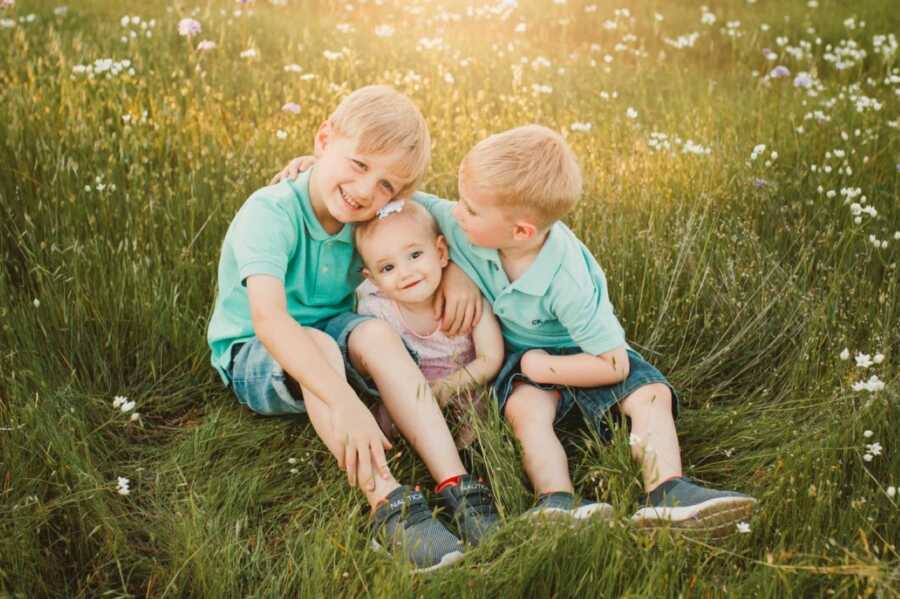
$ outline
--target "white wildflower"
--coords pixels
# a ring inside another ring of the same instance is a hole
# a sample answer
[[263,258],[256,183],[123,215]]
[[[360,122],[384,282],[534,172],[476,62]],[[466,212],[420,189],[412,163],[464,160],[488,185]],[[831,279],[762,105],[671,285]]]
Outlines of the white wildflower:
[[868,354],[858,353],[855,357],[857,367],[865,369],[871,366],[873,362]]

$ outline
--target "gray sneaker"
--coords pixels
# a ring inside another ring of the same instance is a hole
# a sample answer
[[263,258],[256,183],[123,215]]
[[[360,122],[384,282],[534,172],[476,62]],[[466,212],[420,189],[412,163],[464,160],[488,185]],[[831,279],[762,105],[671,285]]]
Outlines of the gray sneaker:
[[461,537],[469,544],[476,546],[499,525],[500,520],[494,504],[494,500],[489,488],[471,475],[462,475],[458,483],[447,487],[440,491],[441,501],[452,517],[458,528]]
[[603,518],[608,518],[612,516],[613,510],[612,506],[606,503],[598,502],[586,502],[578,503],[573,494],[566,492],[554,492],[540,495],[537,505],[524,513],[527,518],[540,518],[556,516],[562,516],[576,520],[586,520],[596,515]]
[[737,492],[709,489],[701,486],[685,477],[680,477],[665,482],[651,492],[647,498],[648,505],[640,509],[633,515],[632,520],[640,527],[656,527],[667,525],[718,536],[724,536],[734,531],[737,522],[749,518],[756,502],[754,498]]
[[389,494],[382,503],[378,505],[374,513],[374,536],[372,542],[374,548],[381,550],[386,546],[401,549],[409,561],[413,564],[415,572],[429,572],[455,563],[463,558],[462,545],[458,538],[433,516],[423,495],[418,491],[406,486],[400,486]]

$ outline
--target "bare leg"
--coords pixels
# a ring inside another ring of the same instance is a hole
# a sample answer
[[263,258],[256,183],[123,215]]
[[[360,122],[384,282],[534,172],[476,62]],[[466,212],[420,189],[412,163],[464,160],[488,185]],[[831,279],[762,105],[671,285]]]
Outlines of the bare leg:
[[664,383],[642,386],[620,403],[622,412],[631,419],[632,435],[632,455],[635,460],[641,463],[644,488],[647,494],[664,481],[683,475],[679,446],[672,411],[672,397],[670,389]]
[[556,492],[574,492],[573,485],[569,476],[567,456],[553,428],[553,424],[559,399],[558,394],[524,384],[515,388],[506,403],[505,414],[523,448],[523,465],[536,494]]
[[371,376],[394,423],[425,463],[434,479],[439,482],[466,473],[443,415],[426,380],[406,349],[398,334],[384,321],[370,320],[361,324],[351,333],[348,344],[352,363],[360,373]]
[[[311,422],[316,432],[334,456],[338,457],[338,452],[342,450],[334,433],[330,408],[325,402],[305,388],[301,387],[305,406]],[[326,357],[329,363],[341,376],[345,376],[344,364],[341,352],[335,341],[326,334],[314,329],[307,328],[306,330]],[[369,503],[373,507],[400,484],[391,476],[386,480],[376,473],[373,477],[375,484],[374,490],[361,487]],[[375,468],[373,463],[373,473]]]

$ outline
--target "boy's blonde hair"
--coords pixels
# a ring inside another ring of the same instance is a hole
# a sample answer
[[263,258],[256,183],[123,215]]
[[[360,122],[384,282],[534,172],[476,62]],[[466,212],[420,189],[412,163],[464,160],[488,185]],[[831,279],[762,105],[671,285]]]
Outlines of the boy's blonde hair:
[[547,227],[561,218],[575,206],[582,194],[582,175],[575,156],[562,136],[549,128],[538,125],[527,125],[493,135],[479,142],[464,158],[460,167],[460,176],[466,183],[491,196],[501,206],[525,209],[528,215],[536,219],[535,225],[541,228]]
[[370,220],[356,224],[354,231],[354,240],[358,251],[365,261],[365,253],[362,249],[366,240],[372,237],[375,232],[384,224],[388,222],[393,222],[397,219],[403,219],[418,227],[429,230],[435,238],[441,234],[438,224],[428,210],[413,200],[404,200],[404,204],[401,210],[390,214],[382,218],[376,217]]
[[426,121],[416,105],[406,96],[386,85],[370,85],[356,90],[342,100],[329,118],[333,129],[339,134],[348,137],[356,137],[358,142],[357,151],[368,154],[383,154],[401,150],[403,157],[398,165],[397,175],[407,182],[396,194],[400,197],[406,197],[416,190],[425,175],[431,156],[431,140]]

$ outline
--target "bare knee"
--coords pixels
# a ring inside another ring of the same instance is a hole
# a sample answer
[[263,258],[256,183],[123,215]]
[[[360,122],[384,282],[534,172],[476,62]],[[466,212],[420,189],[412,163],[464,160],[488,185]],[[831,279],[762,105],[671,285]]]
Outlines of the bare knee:
[[311,328],[305,328],[306,333],[310,336],[318,348],[325,356],[328,362],[334,367],[343,373],[343,356],[341,351],[335,340],[324,332]]
[[661,383],[657,383],[641,387],[626,398],[621,405],[621,409],[624,414],[631,417],[639,413],[661,412],[671,414],[672,404],[672,396],[670,388],[666,385]]
[[371,374],[370,366],[378,363],[377,357],[383,357],[400,353],[408,355],[399,335],[389,324],[384,321],[376,319],[369,319],[354,328],[348,339],[348,352],[353,366],[363,374]]
[[556,394],[527,385],[521,385],[515,389],[506,402],[504,413],[515,433],[518,438],[532,429],[552,428],[558,402]]
[[386,345],[396,343],[399,339],[398,333],[392,329],[390,325],[384,321],[376,319],[368,319],[354,328],[349,337],[348,342],[348,348],[352,354],[356,354],[381,350]]

